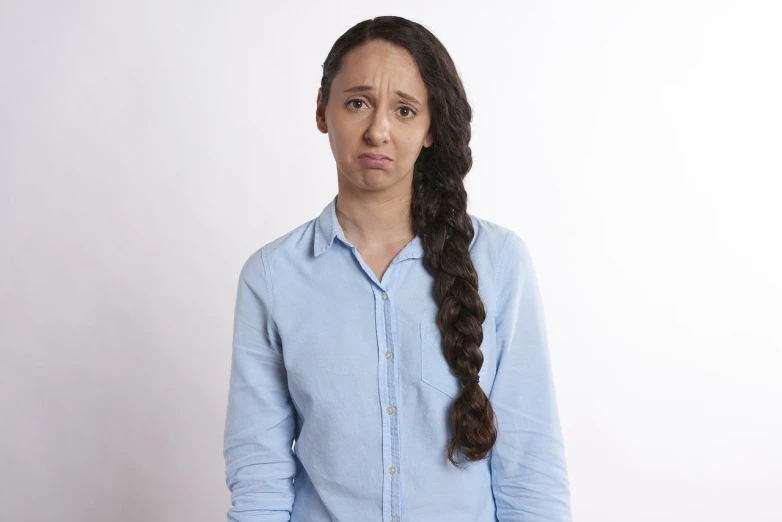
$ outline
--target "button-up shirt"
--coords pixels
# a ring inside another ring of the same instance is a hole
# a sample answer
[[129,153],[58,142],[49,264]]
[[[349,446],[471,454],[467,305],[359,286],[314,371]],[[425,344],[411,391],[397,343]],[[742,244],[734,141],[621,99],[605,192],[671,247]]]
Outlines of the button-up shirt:
[[360,522],[571,522],[569,482],[541,300],[530,254],[525,242],[513,231],[469,213],[476,233],[468,249],[479,277],[479,293],[486,309],[481,348],[484,357],[479,384],[492,402],[499,436],[487,458],[457,468],[447,460],[446,445],[449,439],[448,410],[463,385],[451,371],[441,350],[441,335],[436,322],[437,305],[431,294],[433,278],[422,266],[423,245],[418,235],[397,253],[380,280],[344,234],[336,216],[336,195],[317,217],[256,250],[244,264],[238,281],[224,446],[227,485],[233,499],[227,521]]

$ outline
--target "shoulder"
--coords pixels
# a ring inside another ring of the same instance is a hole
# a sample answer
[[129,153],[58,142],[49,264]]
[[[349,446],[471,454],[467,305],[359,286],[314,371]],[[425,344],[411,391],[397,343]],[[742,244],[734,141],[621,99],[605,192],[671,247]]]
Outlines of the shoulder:
[[473,214],[469,214],[473,222],[476,236],[481,235],[491,241],[504,245],[512,238],[517,241],[521,241],[520,236],[514,231],[493,221],[477,216]]
[[270,240],[255,249],[245,260],[241,270],[242,276],[268,276],[271,267],[277,263],[278,259],[294,259],[311,255],[313,246],[315,217],[289,231]]
[[500,272],[510,259],[525,255],[528,249],[526,243],[521,236],[511,229],[490,220],[469,214],[473,222],[475,235],[470,248],[473,256],[478,257],[486,255],[491,258],[495,273]]

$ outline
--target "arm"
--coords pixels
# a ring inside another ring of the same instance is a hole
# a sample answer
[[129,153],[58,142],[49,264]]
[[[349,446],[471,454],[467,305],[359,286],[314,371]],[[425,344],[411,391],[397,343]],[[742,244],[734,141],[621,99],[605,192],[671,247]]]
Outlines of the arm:
[[497,418],[498,438],[490,457],[493,490],[499,522],[571,522],[570,495],[564,444],[560,424],[548,348],[543,308],[532,260],[527,246],[519,236],[511,232],[503,251],[498,274],[497,333],[498,369],[490,397]]
[[249,258],[242,269],[239,280],[235,310],[232,357],[228,401],[225,424],[223,453],[225,460],[226,483],[231,493],[232,506],[227,513],[227,522],[289,521],[294,498],[293,479],[297,467],[291,450],[295,427],[295,414],[287,387],[287,379],[279,339],[271,318],[269,276],[261,250]]

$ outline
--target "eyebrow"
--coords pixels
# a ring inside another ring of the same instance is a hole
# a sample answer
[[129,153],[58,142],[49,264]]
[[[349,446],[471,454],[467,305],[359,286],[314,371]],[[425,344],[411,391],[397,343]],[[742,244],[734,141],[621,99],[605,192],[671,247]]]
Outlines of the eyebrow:
[[[343,92],[346,93],[361,93],[371,91],[374,89],[370,86],[366,85],[360,85],[358,86],[350,87]],[[411,95],[399,90],[395,90],[395,94],[411,103],[421,106],[422,104],[418,99]]]

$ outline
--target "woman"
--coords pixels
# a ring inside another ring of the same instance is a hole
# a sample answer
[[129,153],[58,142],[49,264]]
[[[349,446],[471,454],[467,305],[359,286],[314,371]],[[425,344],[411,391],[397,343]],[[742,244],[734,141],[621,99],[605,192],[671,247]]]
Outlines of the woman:
[[224,445],[226,481],[233,497],[228,521],[446,522],[571,521],[569,485],[540,297],[528,248],[515,232],[469,214],[463,179],[471,167],[471,109],[451,58],[437,38],[421,25],[400,17],[384,16],[358,23],[337,40],[325,61],[315,117],[318,129],[327,136],[336,162],[338,192],[317,217],[260,248],[250,256],[241,271],[235,313],[233,353]]

